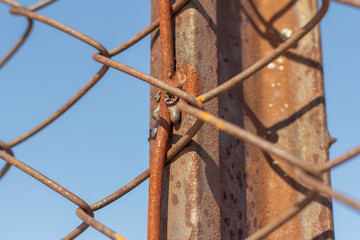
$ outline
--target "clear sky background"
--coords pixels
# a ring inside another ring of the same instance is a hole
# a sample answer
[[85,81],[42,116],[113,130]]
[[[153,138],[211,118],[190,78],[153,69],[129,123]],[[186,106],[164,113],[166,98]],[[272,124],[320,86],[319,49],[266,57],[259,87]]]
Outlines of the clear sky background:
[[[16,157],[70,190],[91,204],[114,192],[148,167],[148,149],[149,85],[111,68],[100,82],[82,99],[58,120],[36,135],[13,149]],[[7,142],[21,135],[50,115],[72,96],[100,69],[102,65],[92,60],[91,56],[96,50],[66,34],[35,20],[33,30],[28,40],[15,56],[0,71],[1,90],[0,99],[0,138]],[[360,44],[360,10],[333,2],[321,25],[329,134],[339,139],[331,148],[331,159],[359,144],[360,94]],[[1,239],[11,240],[24,239],[60,239],[81,223],[75,214],[76,206],[20,170],[12,168],[0,182],[0,219]],[[59,21],[92,37],[110,49],[127,40],[150,23],[150,1],[79,1],[61,0],[39,11],[39,13]],[[130,239],[146,239],[148,185],[147,181],[126,196],[95,213],[96,219]],[[7,5],[0,3],[0,57],[4,56],[26,29],[26,18],[9,14]],[[332,186],[360,201],[360,157],[332,171]],[[335,232],[337,239],[352,239],[359,234],[360,214],[334,200]],[[147,73],[150,68],[150,41],[148,36],[133,47],[113,58]],[[108,239],[91,227],[77,239]],[[23,0],[22,5],[29,6],[37,1]]]

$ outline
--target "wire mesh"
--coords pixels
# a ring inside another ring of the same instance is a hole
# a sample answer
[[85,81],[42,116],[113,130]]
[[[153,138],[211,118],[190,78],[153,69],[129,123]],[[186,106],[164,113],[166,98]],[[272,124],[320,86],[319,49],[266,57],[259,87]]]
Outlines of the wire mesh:
[[[1,169],[0,178],[4,176],[11,166],[16,167],[50,188],[79,207],[76,211],[76,215],[84,222],[67,235],[63,239],[73,239],[80,235],[90,226],[112,239],[126,239],[94,218],[94,212],[111,204],[138,186],[150,176],[150,169],[146,170],[119,190],[93,204],[89,204],[79,197],[54,181],[28,165],[15,158],[11,148],[27,140],[50,124],[70,108],[90,90],[107,72],[109,68],[118,70],[144,81],[178,97],[182,100],[177,104],[180,110],[196,117],[197,121],[179,141],[166,152],[166,163],[170,162],[194,137],[204,123],[211,124],[221,131],[225,132],[243,141],[250,143],[271,154],[278,157],[299,170],[300,174],[297,175],[295,180],[309,187],[311,191],[301,202],[294,203],[294,207],[283,213],[277,219],[251,235],[247,239],[260,239],[269,234],[314,201],[320,193],[329,195],[360,211],[360,203],[344,195],[339,193],[323,182],[322,174],[337,166],[342,164],[360,153],[360,146],[357,147],[325,164],[318,169],[314,169],[299,158],[282,150],[270,142],[231,123],[221,119],[202,110],[203,104],[229,90],[259,71],[285,52],[300,40],[321,21],[322,17],[326,14],[329,4],[329,0],[323,0],[322,5],[317,14],[304,26],[265,57],[259,60],[239,74],[213,89],[196,97],[184,91],[175,83],[158,79],[129,66],[114,60],[110,58],[121,53],[155,30],[159,27],[159,20],[152,23],[146,28],[124,43],[111,50],[107,50],[102,44],[80,32],[55,20],[36,13],[36,11],[50,4],[56,0],[43,1],[25,9],[20,3],[12,0],[0,0],[11,6],[10,13],[16,15],[25,16],[28,20],[28,25],[23,35],[10,51],[0,62],[2,68],[27,39],[32,29],[33,21],[39,21],[70,35],[96,49],[99,53],[93,53],[93,60],[102,64],[101,69],[70,99],[54,113],[29,131],[7,143],[0,141],[0,157],[6,161],[6,165]],[[183,7],[189,0],[179,0],[171,7],[173,15]],[[336,1],[359,7],[359,1]],[[166,146],[166,139],[161,139],[155,151]],[[159,230],[152,227],[147,231],[151,232]],[[155,196],[159,198],[160,193],[156,191]],[[159,19],[168,23],[169,19]],[[165,70],[164,79],[168,75]]]

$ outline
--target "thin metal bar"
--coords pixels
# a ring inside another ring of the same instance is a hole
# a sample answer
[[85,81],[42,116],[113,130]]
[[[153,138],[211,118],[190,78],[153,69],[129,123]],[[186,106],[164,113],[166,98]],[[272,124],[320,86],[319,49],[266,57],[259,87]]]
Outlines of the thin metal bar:
[[[164,165],[165,164],[167,145],[169,137],[172,132],[172,125],[170,119],[170,114],[165,101],[165,93],[162,89],[161,94],[159,116],[159,125],[153,149],[152,158],[150,164],[149,195],[148,216],[148,233],[147,235],[149,240],[159,240],[160,238],[161,200],[162,196],[162,189]],[[162,80],[167,83],[174,85],[171,80],[174,73],[174,52],[172,32],[171,9],[171,5],[170,0],[159,0],[159,24],[161,48],[162,72]]]

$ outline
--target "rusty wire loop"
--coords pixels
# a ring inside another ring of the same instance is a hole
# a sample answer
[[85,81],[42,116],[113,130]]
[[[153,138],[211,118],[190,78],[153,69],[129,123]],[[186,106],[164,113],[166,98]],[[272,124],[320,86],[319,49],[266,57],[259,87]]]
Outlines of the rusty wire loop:
[[[335,191],[321,180],[322,174],[360,154],[360,146],[357,147],[316,169],[312,168],[301,159],[279,148],[274,144],[229,122],[223,120],[200,109],[204,103],[231,89],[260,70],[272,61],[284,53],[301,39],[319,23],[329,7],[329,0],[323,0],[321,7],[314,17],[303,27],[294,33],[294,35],[276,48],[269,54],[226,82],[199,96],[195,97],[179,88],[172,78],[174,70],[173,42],[171,28],[171,18],[190,0],[178,0],[170,7],[170,0],[159,0],[159,18],[129,40],[109,51],[97,41],[74,29],[52,19],[33,12],[50,4],[56,0],[46,0],[35,4],[26,9],[18,2],[11,0],[0,0],[11,6],[10,13],[28,18],[28,24],[24,34],[0,62],[0,68],[7,62],[27,39],[32,29],[33,20],[37,20],[68,34],[95,48],[100,53],[94,53],[92,57],[96,61],[102,64],[101,68],[76,94],[54,113],[26,133],[7,143],[0,140],[0,158],[5,160],[6,164],[0,172],[0,178],[4,175],[11,165],[13,165],[58,193],[79,207],[76,211],[76,215],[84,222],[63,239],[74,239],[90,226],[112,239],[120,240],[125,238],[98,221],[94,219],[94,212],[112,203],[126,194],[150,177],[148,239],[159,239],[160,229],[160,217],[161,181],[163,165],[169,162],[188,144],[201,128],[204,122],[214,125],[218,129],[238,138],[243,141],[250,143],[271,154],[280,158],[288,164],[299,169],[299,173],[294,176],[295,180],[303,184],[310,190],[305,198],[283,213],[275,220],[248,237],[248,240],[261,239],[289,220],[311,203],[321,194],[329,195],[360,211],[360,203],[353,200]],[[178,102],[178,107],[183,111],[194,116],[196,120],[191,128],[166,152],[166,145],[168,138],[171,134],[171,125],[165,103],[160,101],[160,127],[155,142],[151,166],[138,176],[120,189],[99,201],[90,205],[74,194],[54,181],[22,162],[15,158],[11,148],[26,140],[50,124],[64,113],[89,91],[106,73],[110,67],[123,72],[157,87],[162,90],[162,99],[164,99],[164,91],[171,93],[185,101]],[[112,60],[111,57],[117,55],[130,47],[159,27],[163,67],[161,80],[119,62]],[[360,7],[360,2],[355,0],[334,0],[351,6]]]
[[[21,37],[16,43],[13,47],[5,56],[0,62],[0,68],[11,58],[22,45],[28,37],[32,29],[33,22],[32,19],[28,18],[28,24],[26,29],[24,33]],[[40,2],[33,5],[28,8],[28,10],[33,11],[39,10],[40,9],[57,0],[46,0],[41,2]],[[24,7],[19,3],[15,1],[11,0],[0,0],[3,2],[13,7],[22,8]]]

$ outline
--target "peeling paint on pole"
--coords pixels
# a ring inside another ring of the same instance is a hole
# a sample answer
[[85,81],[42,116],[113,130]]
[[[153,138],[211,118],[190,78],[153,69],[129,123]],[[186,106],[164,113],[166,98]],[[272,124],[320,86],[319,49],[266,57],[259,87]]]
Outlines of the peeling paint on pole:
[[[166,170],[163,186],[161,239],[244,239],[276,218],[306,196],[308,189],[292,179],[296,171],[259,149],[218,131],[206,123],[190,144],[178,154],[173,163]],[[303,159],[315,167],[328,160],[328,150],[331,140],[327,131],[325,110],[319,29],[315,28],[292,49],[240,85],[205,104],[204,108],[208,112],[223,118],[275,143],[281,148]],[[199,0],[188,3],[176,16],[174,23],[176,72],[186,73],[186,82],[183,89],[195,96],[208,91],[237,74],[264,56],[309,20],[315,14],[317,7],[316,1],[265,1],[246,0],[236,1],[211,1]],[[298,215],[269,235],[267,239],[333,239],[333,229],[331,199],[321,196]],[[160,46],[157,32],[152,34],[151,74],[156,77],[161,77]],[[183,114],[181,123],[176,125],[172,139],[174,143],[194,122],[194,118]],[[153,0],[152,19],[157,19],[157,1]],[[156,95],[157,89],[151,87],[151,98]],[[153,127],[156,123],[151,119],[150,123]],[[151,111],[154,103],[152,98]],[[329,175],[325,177],[329,182]]]

